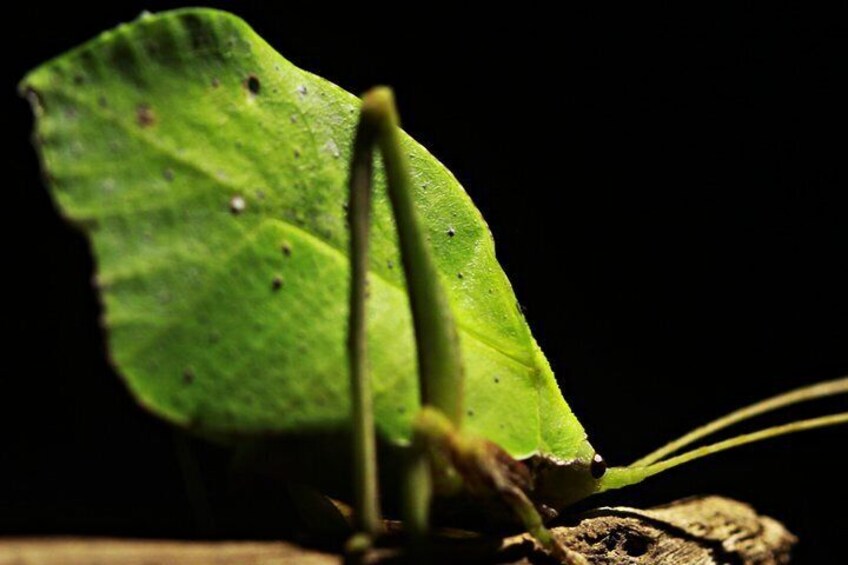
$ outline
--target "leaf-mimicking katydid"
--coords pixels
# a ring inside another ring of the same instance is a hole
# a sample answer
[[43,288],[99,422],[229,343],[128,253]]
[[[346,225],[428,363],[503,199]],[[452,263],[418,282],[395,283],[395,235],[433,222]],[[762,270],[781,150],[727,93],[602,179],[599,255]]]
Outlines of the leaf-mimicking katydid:
[[190,9],[147,16],[111,31],[31,72],[20,85],[37,114],[36,143],[57,208],[88,235],[97,261],[97,277],[112,362],[141,405],[170,423],[212,440],[254,450],[304,438],[354,437],[358,526],[368,534],[378,533],[373,429],[379,444],[398,456],[399,465],[380,470],[381,479],[406,483],[404,502],[410,531],[424,532],[430,491],[451,496],[463,492],[502,501],[543,544],[558,552],[541,519],[593,494],[630,485],[677,465],[734,446],[791,432],[848,422],[847,412],[766,429],[677,454],[690,444],[741,420],[794,403],[848,391],[848,378],[809,386],[753,405],[703,427],[628,466],[607,468],[561,395],[547,361],[531,335],[506,277],[498,264],[486,225],[455,178],[428,152],[398,129],[389,90],[376,89],[362,100],[286,61],[237,17],[213,10]]

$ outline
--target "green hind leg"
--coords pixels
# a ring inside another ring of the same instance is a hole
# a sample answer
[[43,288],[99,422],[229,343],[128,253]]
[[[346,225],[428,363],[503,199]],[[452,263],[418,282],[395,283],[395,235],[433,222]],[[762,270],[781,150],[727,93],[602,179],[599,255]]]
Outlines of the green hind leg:
[[381,520],[379,502],[376,445],[372,400],[367,364],[367,342],[366,311],[371,185],[374,135],[361,121],[355,140],[349,182],[348,218],[350,230],[350,255],[351,267],[348,338],[347,342],[351,389],[355,526],[357,532],[347,544],[349,553],[360,553],[370,548],[372,539],[381,532]]
[[461,432],[464,376],[458,337],[452,313],[414,208],[409,169],[403,150],[397,115],[391,91],[381,86],[365,94],[354,145],[350,177],[349,217],[351,232],[351,262],[352,268],[350,324],[348,341],[353,399],[356,506],[360,534],[353,538],[351,546],[367,547],[370,537],[379,532],[379,510],[377,504],[377,476],[373,421],[366,363],[365,314],[368,232],[374,148],[379,149],[386,172],[388,192],[398,232],[398,238],[415,331],[422,409],[415,421],[405,476],[405,518],[407,530],[415,537],[422,538],[428,530],[430,501],[435,487],[442,491],[466,488],[473,493],[499,496],[508,504],[534,537],[565,563],[584,563],[553,538],[527,494],[532,482],[526,468],[493,443],[469,437]]
[[[368,262],[368,234],[374,150],[379,150],[383,158],[389,198],[398,232],[398,239],[414,325],[422,405],[439,408],[457,428],[461,419],[463,374],[457,334],[449,304],[441,285],[440,276],[434,265],[414,208],[409,169],[403,149],[392,92],[386,88],[375,88],[364,95],[359,123],[354,142],[349,185],[349,205],[351,273],[350,318],[348,343],[352,394],[356,506],[358,529],[369,537],[379,532],[379,510],[377,504],[377,476],[373,419],[367,367],[365,309]],[[429,465],[422,450],[412,449],[406,473],[407,493],[413,501],[408,506],[418,510],[408,518],[411,531],[423,533],[426,527],[431,487]]]

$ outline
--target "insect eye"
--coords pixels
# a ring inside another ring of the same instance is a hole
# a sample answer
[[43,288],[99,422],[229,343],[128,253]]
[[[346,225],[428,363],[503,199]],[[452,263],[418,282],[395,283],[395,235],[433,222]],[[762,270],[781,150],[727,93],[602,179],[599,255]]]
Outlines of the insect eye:
[[604,474],[607,468],[607,464],[603,457],[599,454],[595,453],[590,464],[590,473],[593,478],[597,479],[601,478]]

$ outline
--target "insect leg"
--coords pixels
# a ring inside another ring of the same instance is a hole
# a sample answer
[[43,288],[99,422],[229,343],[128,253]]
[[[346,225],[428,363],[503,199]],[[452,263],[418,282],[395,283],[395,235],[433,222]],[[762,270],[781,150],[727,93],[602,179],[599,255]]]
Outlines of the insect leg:
[[379,533],[381,526],[379,503],[375,432],[370,381],[367,368],[366,302],[367,296],[368,250],[374,137],[372,129],[361,118],[354,142],[349,181],[348,219],[350,230],[350,250],[351,272],[348,338],[348,353],[350,370],[354,467],[354,501],[356,528],[361,533],[349,543],[359,549],[367,546],[370,538]]
[[[373,146],[379,148],[385,169],[388,193],[398,233],[398,239],[413,319],[422,405],[437,408],[457,429],[461,423],[464,377],[457,333],[451,309],[414,206],[411,178],[393,95],[389,88],[377,87],[364,94],[354,157],[364,164],[356,170],[365,183],[370,183],[370,156],[359,155]],[[418,442],[413,442],[406,471],[405,502],[407,528],[411,533],[420,535],[426,532],[432,487],[429,461],[426,451]]]
[[585,558],[561,544],[545,526],[542,516],[527,494],[532,488],[533,480],[527,467],[491,441],[471,436],[458,430],[442,412],[425,406],[416,418],[414,426],[414,440],[436,463],[435,467],[441,471],[436,484],[455,492],[464,486],[470,493],[480,496],[494,496],[505,502],[532,537],[561,562],[576,565],[587,564]]
[[[458,490],[463,484],[471,490],[498,496],[508,504],[534,537],[551,552],[566,563],[584,563],[583,559],[558,543],[544,525],[541,517],[526,493],[532,482],[526,468],[493,443],[467,436],[460,431],[462,410],[464,377],[456,327],[450,307],[414,208],[409,168],[404,151],[392,91],[380,86],[364,94],[359,127],[354,146],[354,165],[351,172],[351,199],[349,211],[359,219],[356,225],[351,222],[352,238],[352,255],[356,253],[354,272],[358,284],[364,280],[367,267],[364,249],[367,244],[367,195],[356,196],[355,191],[366,192],[371,188],[371,146],[378,146],[386,172],[389,197],[394,215],[414,325],[421,392],[422,409],[415,421],[406,478],[405,506],[407,530],[420,536],[426,532],[429,519],[429,507],[434,484],[441,490]],[[352,292],[352,309],[356,298],[360,308],[364,300],[364,287]],[[358,313],[358,337],[363,340],[364,324],[364,311]],[[364,343],[357,343],[357,350],[351,345],[351,357],[364,350]]]

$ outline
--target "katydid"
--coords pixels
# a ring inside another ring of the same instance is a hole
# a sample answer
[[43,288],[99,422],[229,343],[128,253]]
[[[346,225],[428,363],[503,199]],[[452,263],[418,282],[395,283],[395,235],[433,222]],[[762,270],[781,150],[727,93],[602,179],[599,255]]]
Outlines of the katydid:
[[[675,455],[690,444],[739,421],[798,402],[848,392],[848,377],[814,385],[764,401],[715,421],[628,466],[607,468],[561,395],[551,371],[516,304],[512,288],[497,262],[486,225],[455,178],[428,152],[397,128],[385,89],[361,100],[287,62],[237,17],[214,10],[188,9],[147,16],[111,31],[31,72],[21,84],[37,115],[35,140],[57,208],[89,236],[93,250],[111,360],[138,402],[154,414],[197,435],[237,447],[269,438],[355,437],[358,455],[354,470],[360,529],[374,534],[379,528],[374,444],[404,453],[411,462],[393,472],[405,480],[409,528],[421,534],[427,528],[427,493],[468,491],[502,498],[542,543],[559,552],[540,519],[596,493],[625,486],[704,455],[785,433],[848,422],[847,412],[770,428]],[[369,155],[376,144],[383,159],[372,168]]]

